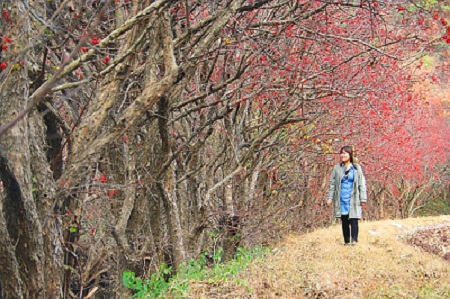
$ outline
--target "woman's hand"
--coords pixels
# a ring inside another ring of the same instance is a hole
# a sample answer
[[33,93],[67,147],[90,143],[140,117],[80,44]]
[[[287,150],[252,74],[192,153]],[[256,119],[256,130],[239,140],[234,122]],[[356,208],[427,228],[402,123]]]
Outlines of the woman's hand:
[[327,206],[331,206],[332,204],[332,200],[327,200]]
[[366,210],[367,207],[366,202],[361,202],[361,206],[363,211],[367,211]]

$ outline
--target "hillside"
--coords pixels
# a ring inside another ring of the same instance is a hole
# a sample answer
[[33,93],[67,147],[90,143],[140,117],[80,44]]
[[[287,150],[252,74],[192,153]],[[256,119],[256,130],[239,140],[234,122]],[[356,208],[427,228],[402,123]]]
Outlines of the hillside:
[[[230,281],[223,283],[198,282],[191,286],[190,298],[450,298],[450,216],[441,216],[400,220],[389,220],[374,222],[360,222],[360,242],[354,246],[342,246],[340,224],[303,235],[292,235],[288,237],[263,260],[256,261],[246,270]],[[419,245],[411,245],[407,243],[414,243]]]

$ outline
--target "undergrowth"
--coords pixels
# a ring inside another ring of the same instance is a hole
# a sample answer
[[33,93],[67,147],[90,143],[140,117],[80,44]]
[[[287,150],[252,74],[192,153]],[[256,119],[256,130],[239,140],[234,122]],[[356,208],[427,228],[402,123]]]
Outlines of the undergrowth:
[[442,198],[437,200],[431,201],[425,206],[420,215],[421,216],[431,216],[446,215],[450,215],[450,201],[446,198]]
[[[133,298],[183,298],[189,293],[189,284],[204,281],[209,284],[214,283],[225,282],[228,278],[233,277],[248,266],[253,260],[262,258],[269,250],[264,247],[256,247],[254,248],[238,248],[237,253],[234,259],[222,264],[222,252],[217,253],[212,259],[205,253],[201,255],[199,259],[193,259],[181,265],[179,270],[170,279],[165,279],[165,277],[172,274],[172,268],[164,264],[148,279],[142,279],[135,276],[135,273],[127,271],[123,272],[123,285],[133,291]],[[238,282],[242,286],[246,285],[243,279]]]
[[[169,280],[164,280],[173,270],[164,266],[148,280],[141,280],[130,273],[124,276],[124,284],[134,290],[134,298],[169,298],[222,299],[238,298],[243,299],[256,298],[260,299],[279,298],[306,298],[376,299],[382,298],[427,299],[450,299],[450,265],[443,254],[428,249],[440,248],[448,251],[448,227],[450,216],[442,215],[434,217],[422,217],[399,220],[361,221],[359,243],[353,246],[343,246],[341,227],[337,224],[307,234],[289,235],[270,252],[266,248],[240,249],[234,260],[226,263],[222,262],[220,253],[211,258],[206,255],[186,263]],[[412,236],[415,242],[408,242],[404,236]]]

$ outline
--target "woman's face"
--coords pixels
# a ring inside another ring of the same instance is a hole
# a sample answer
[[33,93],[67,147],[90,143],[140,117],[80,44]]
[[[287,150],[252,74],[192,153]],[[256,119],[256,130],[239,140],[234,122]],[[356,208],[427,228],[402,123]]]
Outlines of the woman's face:
[[344,163],[346,163],[350,161],[350,154],[345,151],[342,151],[340,155],[341,161]]

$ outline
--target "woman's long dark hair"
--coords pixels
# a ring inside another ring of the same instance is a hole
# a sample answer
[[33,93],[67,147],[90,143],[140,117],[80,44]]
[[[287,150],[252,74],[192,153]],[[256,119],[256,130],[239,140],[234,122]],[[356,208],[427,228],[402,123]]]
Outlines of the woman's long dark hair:
[[346,145],[347,146],[343,146],[340,151],[340,154],[344,152],[348,153],[350,157],[350,162],[353,164],[354,163],[353,158],[353,150],[352,146]]

